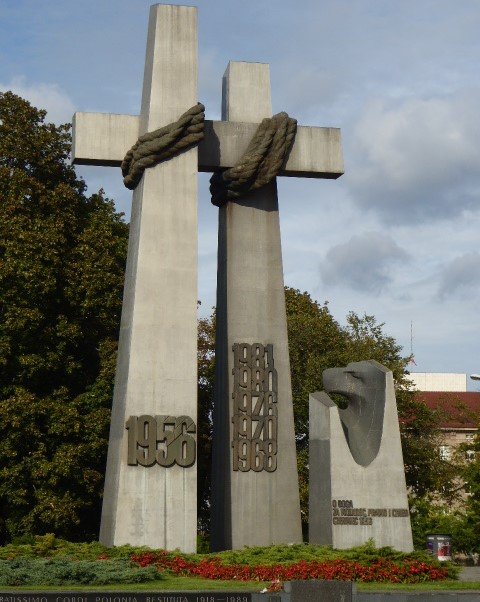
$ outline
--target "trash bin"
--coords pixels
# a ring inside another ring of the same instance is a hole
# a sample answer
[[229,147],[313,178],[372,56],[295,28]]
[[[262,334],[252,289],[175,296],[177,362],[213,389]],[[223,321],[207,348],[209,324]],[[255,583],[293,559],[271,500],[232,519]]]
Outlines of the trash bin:
[[451,545],[452,539],[450,535],[440,534],[433,534],[427,536],[427,550],[433,555],[437,557],[439,561],[447,561],[452,559],[451,552]]

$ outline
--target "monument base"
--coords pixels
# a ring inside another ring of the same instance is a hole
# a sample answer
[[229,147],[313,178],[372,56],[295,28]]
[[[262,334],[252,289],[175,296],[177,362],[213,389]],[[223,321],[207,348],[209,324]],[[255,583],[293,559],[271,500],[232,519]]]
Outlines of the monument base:
[[[376,361],[351,363],[345,368],[335,368],[324,372],[324,385],[329,392],[343,394],[350,400],[347,410],[340,409],[325,392],[318,392],[310,396],[310,437],[309,468],[310,472],[309,543],[332,546],[338,549],[346,549],[364,544],[368,539],[373,539],[377,547],[390,546],[398,551],[411,552],[413,546],[397,411],[392,373]],[[327,381],[331,382],[333,388],[328,387]]]

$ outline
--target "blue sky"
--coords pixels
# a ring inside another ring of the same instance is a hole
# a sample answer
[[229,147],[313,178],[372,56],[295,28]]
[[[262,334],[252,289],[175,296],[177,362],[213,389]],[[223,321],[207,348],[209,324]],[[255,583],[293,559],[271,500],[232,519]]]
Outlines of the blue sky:
[[[199,11],[199,99],[207,105],[207,118],[220,118],[221,78],[229,59],[270,63],[273,111],[285,110],[303,125],[333,126],[342,128],[346,174],[337,181],[279,178],[279,190],[285,283],[310,293],[320,301],[328,300],[334,316],[343,324],[347,311],[373,314],[404,347],[405,353],[410,352],[410,325],[413,321],[415,371],[479,373],[480,369],[479,339],[480,251],[480,84],[478,74],[480,59],[480,5],[477,0],[395,0],[241,0],[196,1]],[[141,0],[0,0],[0,90],[11,89],[49,112],[50,121],[69,122],[75,110],[136,114],[139,110],[149,2]],[[217,209],[210,205],[207,174],[199,175],[199,294],[205,314],[215,301]],[[129,215],[131,193],[123,188],[119,168],[77,168],[92,192],[102,186],[122,211]]]

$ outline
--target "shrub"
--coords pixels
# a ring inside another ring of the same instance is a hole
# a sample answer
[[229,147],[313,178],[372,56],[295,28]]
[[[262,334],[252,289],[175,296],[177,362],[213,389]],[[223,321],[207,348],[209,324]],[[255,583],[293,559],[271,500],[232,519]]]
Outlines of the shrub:
[[0,560],[0,585],[7,586],[57,586],[82,584],[97,585],[103,585],[125,583],[138,583],[161,579],[157,568],[153,566],[142,568],[125,560],[85,561],[73,561],[57,558],[48,560],[27,558],[20,558],[11,561]]
[[146,548],[137,548],[127,545],[111,548],[109,548],[98,542],[78,543],[73,543],[57,538],[50,534],[40,536],[36,536],[29,538],[21,538],[19,542],[0,547],[0,559],[9,560],[20,558],[67,558],[71,560],[88,560],[93,561],[99,558],[106,559],[121,559],[128,560],[133,553],[141,553]]

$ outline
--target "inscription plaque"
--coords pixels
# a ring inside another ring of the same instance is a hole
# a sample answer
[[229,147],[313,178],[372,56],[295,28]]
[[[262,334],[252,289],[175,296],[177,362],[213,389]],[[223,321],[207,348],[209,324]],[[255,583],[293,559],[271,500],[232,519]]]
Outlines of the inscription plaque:
[[233,344],[234,361],[234,388],[232,393],[234,408],[232,420],[233,426],[233,470],[245,472],[252,470],[258,472],[263,471],[272,472],[276,470],[277,462],[278,407],[277,403],[278,385],[277,371],[274,367],[273,345],[238,343]]
[[332,502],[332,524],[337,525],[347,525],[368,526],[373,524],[374,518],[406,518],[410,516],[408,508],[356,508],[352,500],[334,499]]
[[[86,591],[82,590],[74,591],[35,592],[29,591],[16,592],[0,590],[0,602],[252,602],[254,595],[250,592],[183,592],[177,591],[173,592],[125,591],[118,592],[114,591]],[[267,602],[270,597],[259,596]]]
[[195,462],[196,456],[196,441],[192,435],[196,433],[196,427],[194,421],[188,416],[175,417],[162,415],[158,416],[142,415],[140,416],[130,416],[126,423],[128,434],[127,464],[149,467],[155,464],[165,467],[169,467],[175,464],[184,467],[192,466]]

